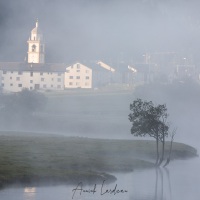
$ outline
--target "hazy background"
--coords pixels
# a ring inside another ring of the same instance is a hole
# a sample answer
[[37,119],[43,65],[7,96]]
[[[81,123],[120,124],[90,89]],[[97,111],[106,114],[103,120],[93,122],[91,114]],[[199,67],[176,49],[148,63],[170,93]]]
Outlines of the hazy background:
[[143,52],[156,52],[165,51],[180,52],[188,55],[192,54],[195,60],[198,64],[198,55],[200,48],[199,36],[200,34],[200,12],[199,14],[200,2],[197,0],[123,0],[59,0],[55,1],[49,0],[36,0],[32,1],[24,0],[0,0],[0,28],[1,32],[0,43],[0,61],[23,61],[27,53],[27,41],[31,30],[34,28],[36,19],[39,19],[40,26],[43,31],[46,43],[46,62],[70,62],[76,60],[92,60],[101,59],[114,62],[121,60],[131,61],[135,62],[142,59]]
[[[146,52],[154,52],[167,51],[178,52],[188,56],[192,55],[194,63],[199,67],[200,37],[200,1],[196,0],[97,0],[36,0],[32,1],[24,0],[0,0],[0,61],[23,61],[27,53],[27,41],[31,31],[35,26],[36,19],[39,19],[40,26],[44,34],[46,45],[46,62],[71,62],[77,60],[81,61],[101,59],[107,61],[117,62],[122,60],[136,62],[145,59],[142,55]],[[80,96],[51,99],[48,102],[48,108],[45,112],[45,117],[52,114],[65,119],[55,126],[52,122],[52,127],[45,122],[40,126],[33,123],[33,127],[40,131],[65,131],[68,126],[67,132],[75,131],[79,136],[80,132],[91,133],[108,132],[113,133],[108,137],[113,137],[117,131],[120,135],[120,139],[129,134],[131,123],[128,121],[129,105],[133,99],[140,96],[154,101],[161,104],[166,103],[172,118],[171,120],[181,133],[187,135],[188,131],[198,137],[199,114],[198,109],[199,90],[193,90],[197,86],[189,85],[188,91],[184,85],[181,89],[171,84],[170,87],[176,89],[173,91],[160,87],[147,89],[149,93],[141,91],[142,95],[138,94],[119,95],[115,96],[89,97]],[[79,126],[78,131],[73,128],[78,124]],[[58,109],[58,115],[54,109]],[[51,121],[56,121],[53,117]],[[72,125],[72,130],[68,127]],[[193,137],[194,141],[198,138]],[[22,125],[27,124],[23,122]]]

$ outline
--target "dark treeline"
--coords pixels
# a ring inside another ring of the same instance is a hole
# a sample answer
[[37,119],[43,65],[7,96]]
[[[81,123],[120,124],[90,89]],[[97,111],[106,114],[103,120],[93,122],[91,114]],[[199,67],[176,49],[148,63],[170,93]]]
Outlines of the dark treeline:
[[0,123],[1,129],[9,129],[16,128],[16,126],[25,127],[32,121],[33,121],[35,117],[34,117],[36,112],[44,110],[47,100],[47,99],[44,95],[40,93],[35,91],[30,91],[25,89],[18,93],[2,94],[0,96]]

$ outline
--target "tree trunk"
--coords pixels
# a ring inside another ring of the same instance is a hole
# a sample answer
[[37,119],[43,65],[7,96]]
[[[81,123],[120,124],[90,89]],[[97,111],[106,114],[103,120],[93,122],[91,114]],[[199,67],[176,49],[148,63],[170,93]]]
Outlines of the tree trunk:
[[160,166],[164,159],[165,145],[165,135],[163,135],[162,146],[162,155],[158,165]]
[[169,155],[166,162],[163,167],[167,166],[169,163],[171,158],[172,146],[173,142],[173,138],[171,139],[170,148]]
[[158,165],[159,159],[159,140],[158,135],[157,133],[156,140],[156,152],[157,156],[156,159],[156,163],[154,164]]

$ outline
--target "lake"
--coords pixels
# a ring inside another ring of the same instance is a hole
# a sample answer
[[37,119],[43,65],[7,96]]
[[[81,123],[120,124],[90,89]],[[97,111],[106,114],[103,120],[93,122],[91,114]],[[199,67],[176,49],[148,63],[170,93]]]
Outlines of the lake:
[[[96,193],[75,193],[73,200],[83,199],[102,200],[106,199],[133,200],[200,200],[200,175],[199,171],[200,167],[200,159],[198,157],[193,159],[176,161],[170,163],[165,170],[164,168],[141,171],[135,171],[131,173],[121,174],[114,174],[118,180],[114,183],[107,185],[104,189],[115,188],[116,184],[118,189],[127,190],[128,192],[116,194],[107,194],[101,195],[101,184],[96,186]],[[96,106],[99,110],[93,111],[92,107],[89,112],[87,108],[81,107],[82,110],[70,116],[72,121],[76,121],[80,125],[79,130],[82,124],[87,127],[86,131],[87,135],[79,131],[76,135],[89,137],[127,139],[134,139],[130,133],[130,124],[127,118],[129,112],[128,107],[130,101],[130,97],[126,97],[125,100],[120,99],[120,102],[126,100],[126,103],[121,103],[114,101],[109,102],[114,102],[114,106],[105,106],[104,111],[101,106]],[[72,190],[77,186],[59,185],[61,186],[41,187],[29,187],[7,188],[0,191],[0,200],[68,200],[72,199],[73,194]],[[171,114],[173,123],[178,127],[178,132],[175,138],[175,142],[182,142],[191,145],[200,150],[199,146],[200,136],[198,132],[199,126],[199,117],[196,116],[196,112],[194,112],[194,116],[188,115],[181,115],[173,109],[171,109],[170,114]],[[73,114],[76,106],[78,111],[79,100],[78,103],[71,107],[72,112]],[[92,188],[95,186],[85,186],[83,182],[84,189]],[[92,101],[94,105],[96,105],[96,101]],[[70,111],[70,110],[69,106],[65,109]],[[103,105],[107,102],[102,100]],[[86,124],[89,118],[90,123]],[[101,132],[101,134],[95,132],[97,131]],[[88,102],[87,98],[84,102]],[[90,129],[91,134],[88,134]],[[83,113],[87,111],[88,113]],[[106,112],[102,114],[103,111]]]
[[[46,187],[26,187],[10,188],[4,189],[0,191],[0,199],[4,200],[68,200],[72,199],[72,198],[76,200],[81,199],[92,199],[105,200],[105,199],[136,200],[186,200],[190,199],[195,200],[199,200],[200,194],[200,174],[199,172],[200,162],[199,158],[189,159],[191,160],[181,161],[175,161],[170,164],[168,168],[153,169],[149,170],[141,171],[135,171],[131,173],[121,174],[114,174],[118,180],[114,183],[108,184],[104,183],[96,185],[95,193],[91,192],[90,193],[79,190],[71,191],[76,188],[78,189],[89,190],[95,189],[93,184],[89,186],[82,183],[82,187],[78,186],[79,182],[78,184],[73,186],[65,185]],[[106,192],[114,189],[115,187],[120,191],[124,191],[119,193],[112,193]]]

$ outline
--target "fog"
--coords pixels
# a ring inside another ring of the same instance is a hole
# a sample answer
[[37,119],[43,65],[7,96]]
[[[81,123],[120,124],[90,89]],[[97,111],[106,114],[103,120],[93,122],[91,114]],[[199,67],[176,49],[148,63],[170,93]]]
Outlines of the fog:
[[[102,60],[113,64],[113,67],[119,67],[122,61],[133,64],[138,63],[144,63],[144,53],[175,52],[184,57],[190,58],[190,64],[199,70],[200,34],[200,2],[196,0],[123,0],[59,0],[55,1],[45,0],[28,1],[24,0],[0,0],[0,7],[0,62],[23,62],[27,54],[27,41],[31,31],[34,27],[37,18],[45,39],[46,57],[46,63],[66,63]],[[199,104],[200,100],[200,88],[198,80],[193,81],[184,79],[170,82],[167,84],[157,81],[132,88],[124,92],[109,91],[100,93],[93,91],[89,93],[81,91],[70,94],[55,96],[47,93],[45,106],[28,115],[26,110],[22,113],[17,110],[11,110],[5,115],[0,115],[0,129],[8,134],[12,131],[19,132],[49,134],[49,133],[68,136],[114,139],[139,139],[132,136],[130,132],[131,124],[128,119],[130,103],[137,98],[153,101],[157,104],[167,104],[171,129],[176,128],[175,142],[180,142],[188,144],[200,150],[199,120],[200,116]],[[199,158],[195,160],[172,162],[170,168],[172,189],[166,189],[166,199],[171,200],[173,195],[177,199],[188,199],[190,195],[194,195],[195,200],[200,196],[197,187],[200,183],[200,178],[198,174]],[[119,184],[131,191],[125,199],[137,199],[136,193],[138,192],[138,199],[160,199],[155,197],[154,181],[149,190],[145,183],[151,184],[150,178],[155,178],[155,171],[139,172],[127,174],[116,174]],[[12,199],[17,192],[19,199],[51,199],[48,195],[51,190],[53,199],[65,199],[66,191],[71,191],[71,187],[67,189],[62,185],[61,188],[53,187],[55,192],[48,188],[39,188],[36,193],[39,198],[29,196],[21,189],[0,191],[0,199]],[[169,181],[164,169],[161,169],[165,180]],[[184,196],[182,193],[186,187],[188,196]],[[142,185],[147,193],[143,194]],[[187,187],[187,180],[192,184]],[[163,65],[166,71],[168,65]],[[145,177],[149,177],[148,182]],[[15,99],[12,103],[13,108]]]
[[92,0],[77,0],[73,1],[65,0],[52,1],[46,0],[41,1],[37,0],[33,2],[23,0],[15,1],[9,0],[0,2],[1,16],[0,22],[1,34],[0,61],[23,61],[27,51],[27,40],[34,25],[37,18],[39,19],[40,26],[43,31],[46,43],[46,62],[70,62],[76,60],[96,60],[100,59],[115,63],[123,60],[136,62],[143,59],[142,56],[145,52],[179,52],[187,54],[193,54],[195,58],[198,62],[199,40],[200,27],[199,18],[199,1],[194,1],[179,0],[173,1],[169,0],[165,1],[147,0],[127,0],[123,1],[117,0],[100,1]]
[[[23,0],[15,1],[9,0],[0,2],[0,28],[1,32],[0,43],[0,61],[5,61],[12,62],[19,61],[23,62],[27,54],[27,42],[30,32],[35,25],[36,19],[39,19],[39,23],[45,37],[46,51],[46,62],[70,63],[74,61],[99,60],[104,60],[117,66],[120,61],[124,61],[128,63],[136,63],[144,61],[143,54],[147,52],[151,53],[158,52],[176,52],[188,57],[192,57],[192,62],[198,69],[199,63],[199,44],[200,26],[199,1],[195,0],[190,1],[182,0],[171,1],[141,0],[127,0],[123,1],[115,0],[100,1],[92,0],[77,0],[73,1],[65,0],[52,1],[46,0],[41,1],[37,0],[33,2]],[[70,114],[79,112],[83,114],[91,114],[99,117],[101,113],[106,112],[112,115],[108,124],[118,117],[118,121],[123,121],[124,125],[122,129],[116,128],[118,130],[129,130],[127,116],[129,113],[129,106],[134,96],[127,95],[118,100],[116,96],[116,107],[108,109],[109,105],[108,101],[112,102],[115,98],[107,100],[105,94],[105,99],[101,98],[106,105],[102,104],[97,110],[92,110],[93,97],[87,97],[91,102],[87,105],[81,106],[81,102],[84,97],[75,96],[76,102],[73,107],[80,109],[78,111],[72,110]],[[164,100],[160,102],[157,99],[157,103],[167,103],[168,108],[170,103],[175,104],[175,101],[168,103]],[[57,106],[56,101],[49,103],[53,106]],[[176,118],[180,120],[179,111]],[[52,132],[56,132],[56,128],[52,128]],[[65,111],[69,113],[66,109],[63,108],[59,109]],[[34,124],[31,130],[38,126]],[[65,103],[70,105],[65,98]],[[37,131],[45,131],[45,128]],[[163,98],[167,95],[162,93]],[[177,110],[170,110],[171,113]],[[185,101],[185,107],[188,107]],[[196,95],[193,95],[194,100]],[[179,126],[174,123],[181,130]]]

